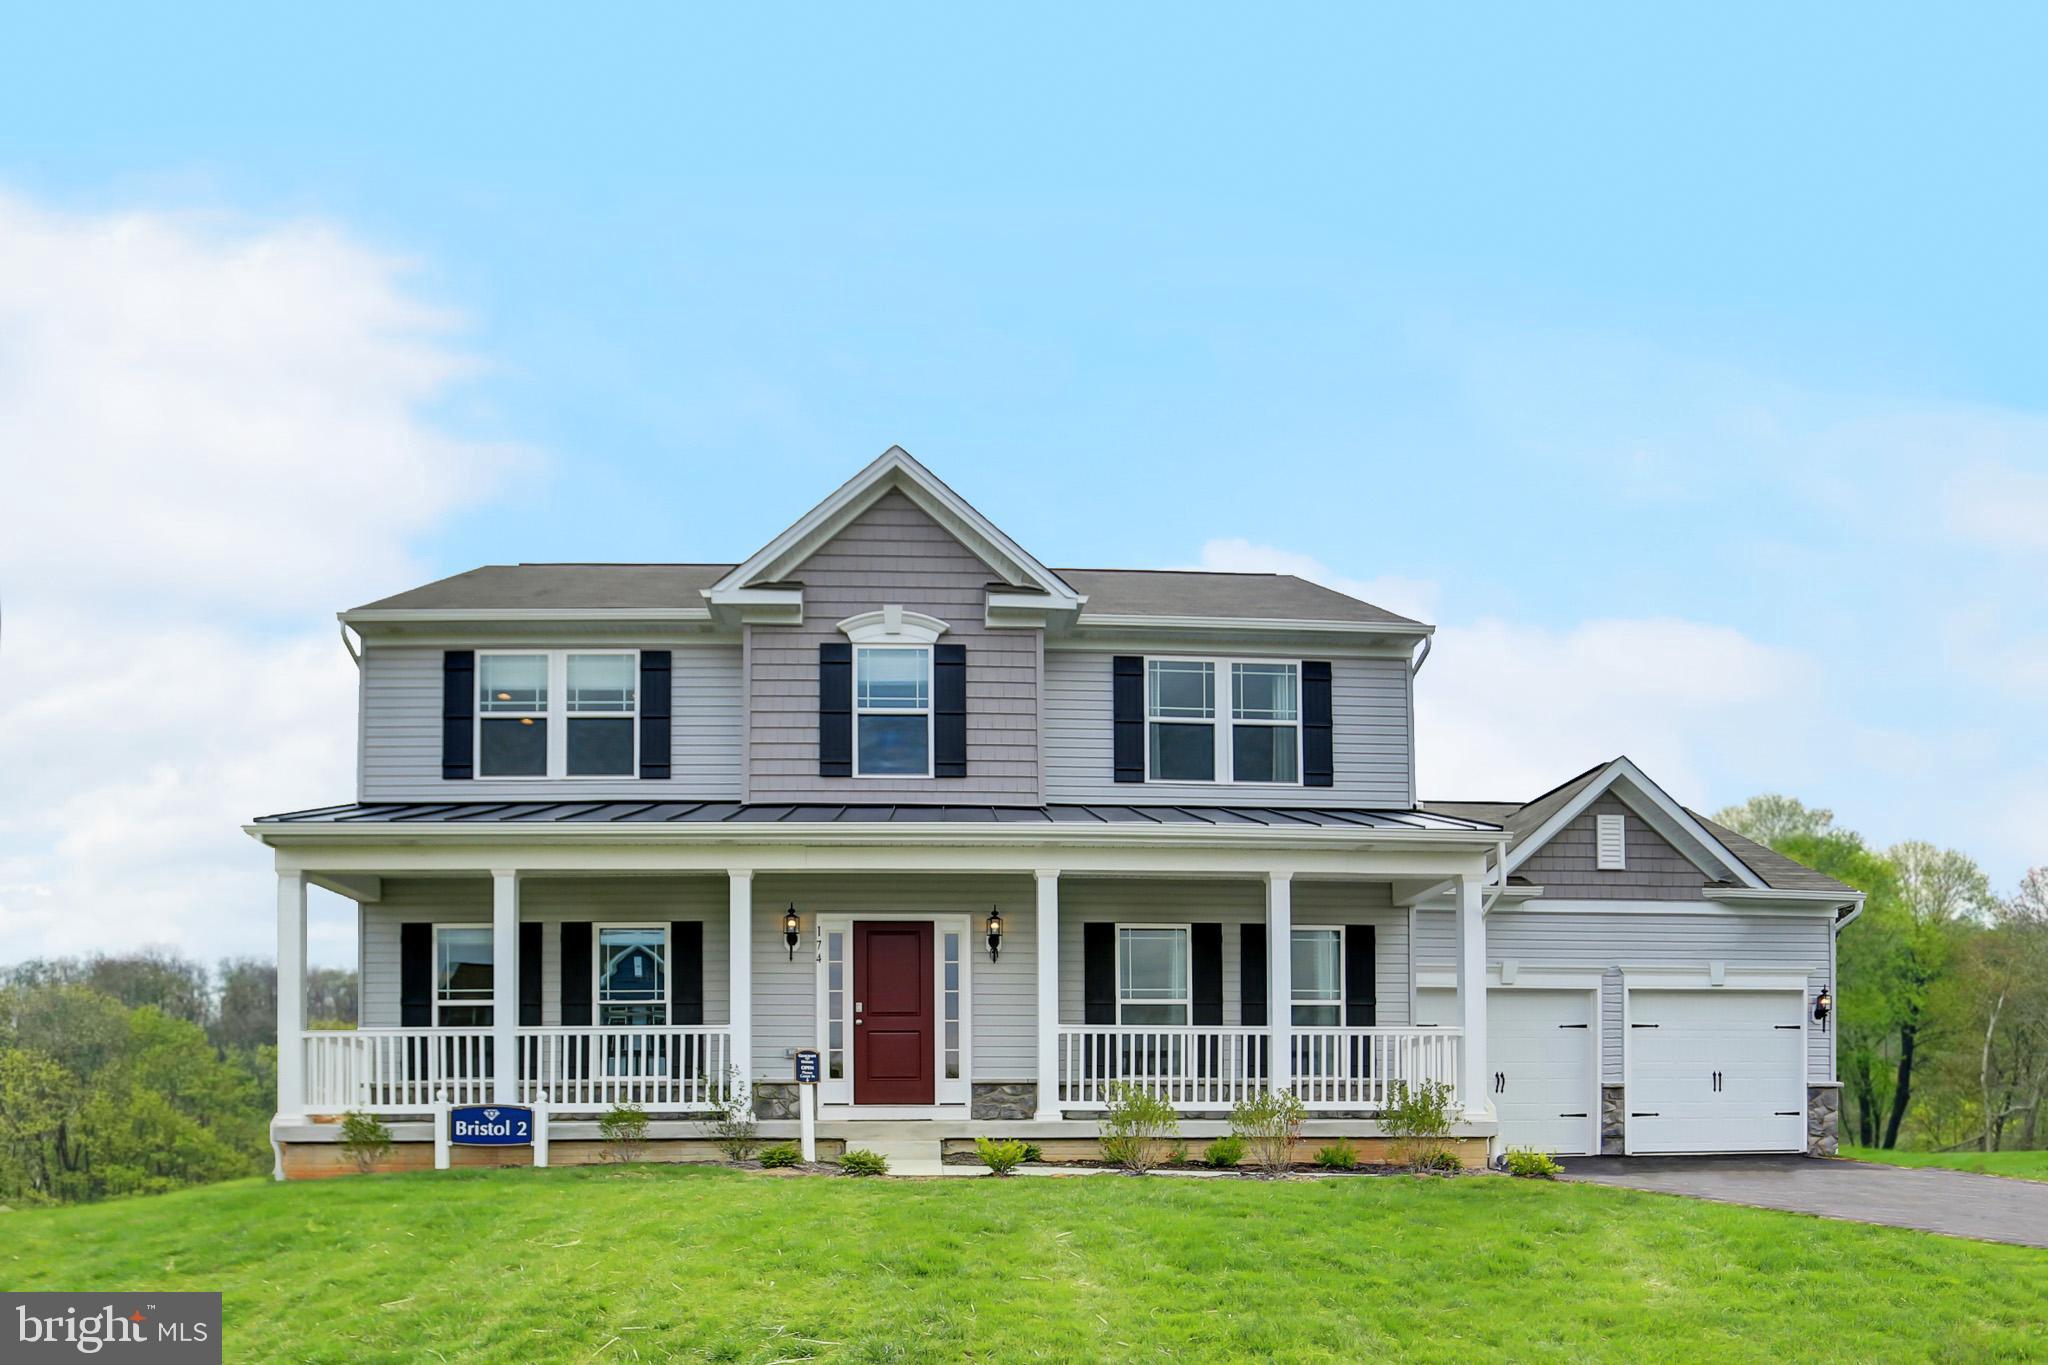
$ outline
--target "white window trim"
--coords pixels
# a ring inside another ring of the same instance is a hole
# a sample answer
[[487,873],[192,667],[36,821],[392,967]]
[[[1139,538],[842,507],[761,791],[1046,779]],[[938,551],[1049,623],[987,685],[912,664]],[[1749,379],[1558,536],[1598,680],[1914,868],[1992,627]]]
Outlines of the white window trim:
[[[935,766],[935,648],[928,644],[855,644],[851,676],[853,728],[852,739],[853,777],[875,780],[918,780],[934,778]],[[903,716],[922,716],[925,722],[927,763],[924,771],[919,773],[865,773],[860,768],[860,721],[866,715]],[[925,705],[921,708],[899,707],[862,707],[860,703],[860,656],[863,651],[921,651],[925,657]]]
[[1600,813],[1595,816],[1595,842],[1596,870],[1627,870],[1626,846],[1626,817],[1620,814]]
[[[507,648],[476,651],[475,694],[471,700],[473,715],[472,754],[476,780],[499,782],[541,782],[546,781],[597,782],[638,780],[640,769],[640,737],[642,709],[637,649],[599,648]],[[599,655],[631,657],[634,661],[634,703],[630,716],[633,726],[631,745],[632,771],[614,774],[571,774],[567,772],[568,723],[573,719],[627,719],[625,712],[569,712],[567,689],[569,655],[586,656]],[[486,657],[527,657],[539,655],[547,660],[548,705],[544,710],[518,713],[506,712],[486,713],[482,706],[483,662]],[[517,720],[524,716],[547,722],[547,772],[540,774],[487,774],[483,770],[482,726],[486,720]]]
[[[671,925],[662,921],[603,921],[591,924],[591,956],[592,960],[591,1011],[593,1026],[631,1031],[652,1028],[667,1028],[674,1024],[673,997],[675,967]],[[662,1023],[657,1025],[604,1025],[595,1023],[601,1017],[606,1002],[602,996],[603,966],[603,932],[607,929],[659,930],[662,936],[663,974]]]
[[[1329,925],[1291,925],[1290,930],[1290,956],[1292,949],[1292,936],[1310,933],[1334,933],[1337,938],[1337,994],[1334,1000],[1303,997],[1297,994],[1290,999],[1289,1020],[1290,1027],[1300,1030],[1309,1030],[1346,1027],[1346,1007],[1348,999],[1346,992],[1346,951],[1348,930],[1345,926]],[[1294,1011],[1301,1007],[1328,1008],[1333,1006],[1337,1009],[1338,1021],[1331,1025],[1302,1024],[1295,1022]],[[1299,981],[1290,969],[1290,982]]]
[[[1145,782],[1183,786],[1238,786],[1276,789],[1304,787],[1303,660],[1287,658],[1161,654],[1144,656]],[[1234,718],[1234,666],[1239,664],[1286,665],[1296,670],[1296,717],[1293,721],[1241,720]],[[1204,724],[1212,726],[1214,747],[1213,771],[1220,775],[1207,780],[1156,777],[1151,768],[1151,727],[1155,724]],[[1214,710],[1210,719],[1152,716],[1151,666],[1155,662],[1209,664],[1214,672]],[[1236,777],[1231,732],[1236,725],[1268,727],[1292,726],[1296,734],[1295,755],[1296,779],[1284,782],[1241,780]]]
[[[441,1013],[444,1003],[441,984],[441,964],[440,945],[442,932],[449,929],[480,930],[488,935],[492,935],[492,925],[486,921],[457,921],[453,922],[435,922],[432,926],[433,941],[432,1024],[433,1028],[454,1027],[474,1029],[489,1029],[491,1024],[476,1025],[444,1026],[441,1022]],[[493,1010],[492,1018],[495,1022],[495,992],[491,1001],[455,1001],[445,1002],[453,1008],[481,1008]],[[492,967],[494,988],[496,980],[495,940],[493,936]]]
[[[1187,1027],[1192,1026],[1192,932],[1190,923],[1118,922],[1115,926],[1116,933],[1115,976],[1117,1027],[1125,1027],[1124,1010],[1127,1003],[1143,1006],[1180,1005],[1186,1013],[1181,1025],[1169,1025],[1132,1023],[1127,1026],[1135,1029]],[[1176,930],[1182,933],[1184,948],[1184,979],[1188,993],[1177,1000],[1153,999],[1127,1002],[1124,997],[1123,950],[1123,934],[1124,930]]]

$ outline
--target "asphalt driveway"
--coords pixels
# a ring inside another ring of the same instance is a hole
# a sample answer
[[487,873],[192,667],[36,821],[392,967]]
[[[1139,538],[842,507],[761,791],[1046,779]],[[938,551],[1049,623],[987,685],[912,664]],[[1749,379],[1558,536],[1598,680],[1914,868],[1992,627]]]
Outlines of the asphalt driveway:
[[1917,1169],[1788,1155],[1736,1157],[1561,1157],[1567,1179],[2035,1247],[2048,1247],[2048,1183],[1937,1169]]

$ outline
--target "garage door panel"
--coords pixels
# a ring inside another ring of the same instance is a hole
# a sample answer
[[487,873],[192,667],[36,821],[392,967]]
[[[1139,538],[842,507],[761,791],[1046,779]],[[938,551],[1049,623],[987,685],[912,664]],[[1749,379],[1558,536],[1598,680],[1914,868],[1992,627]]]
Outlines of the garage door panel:
[[1627,1072],[1628,1151],[1635,1152],[1722,1152],[1803,1150],[1805,1135],[1805,1041],[1801,1014],[1804,992],[1635,990],[1630,992]]
[[1496,988],[1488,992],[1488,1061],[1494,1073],[1491,1096],[1507,1145],[1576,1155],[1597,1149],[1597,1007],[1593,992]]

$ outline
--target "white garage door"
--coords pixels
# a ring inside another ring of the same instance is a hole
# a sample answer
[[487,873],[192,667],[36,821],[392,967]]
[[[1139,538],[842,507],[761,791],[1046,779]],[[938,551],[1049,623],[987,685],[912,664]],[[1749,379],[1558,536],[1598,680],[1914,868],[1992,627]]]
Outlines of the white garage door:
[[1630,991],[1627,1037],[1627,1150],[1632,1153],[1678,1153],[1804,1151],[1805,1113],[1803,991],[1639,990]]
[[1500,1123],[1503,1142],[1510,1147],[1530,1147],[1554,1153],[1589,1154],[1598,1151],[1597,1024],[1596,992],[1586,990],[1495,989],[1488,992],[1488,1063],[1492,1070],[1491,1095]]

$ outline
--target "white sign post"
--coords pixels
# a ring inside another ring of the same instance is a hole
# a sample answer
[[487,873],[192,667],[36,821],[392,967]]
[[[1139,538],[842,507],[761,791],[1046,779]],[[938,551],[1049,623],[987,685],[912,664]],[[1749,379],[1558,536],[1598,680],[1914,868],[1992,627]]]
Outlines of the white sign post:
[[450,1168],[451,1145],[450,1140],[450,1106],[443,1091],[437,1090],[434,1096],[433,1111],[435,1152],[434,1156],[435,1170],[446,1170]]
[[549,1099],[546,1091],[540,1091],[532,1107],[533,1119],[532,1145],[533,1149],[533,1164],[537,1169],[549,1166]]
[[808,1165],[816,1162],[816,1089],[821,1077],[821,1057],[815,1049],[800,1049],[795,1054],[795,1076],[799,1092],[800,1146],[802,1160]]

